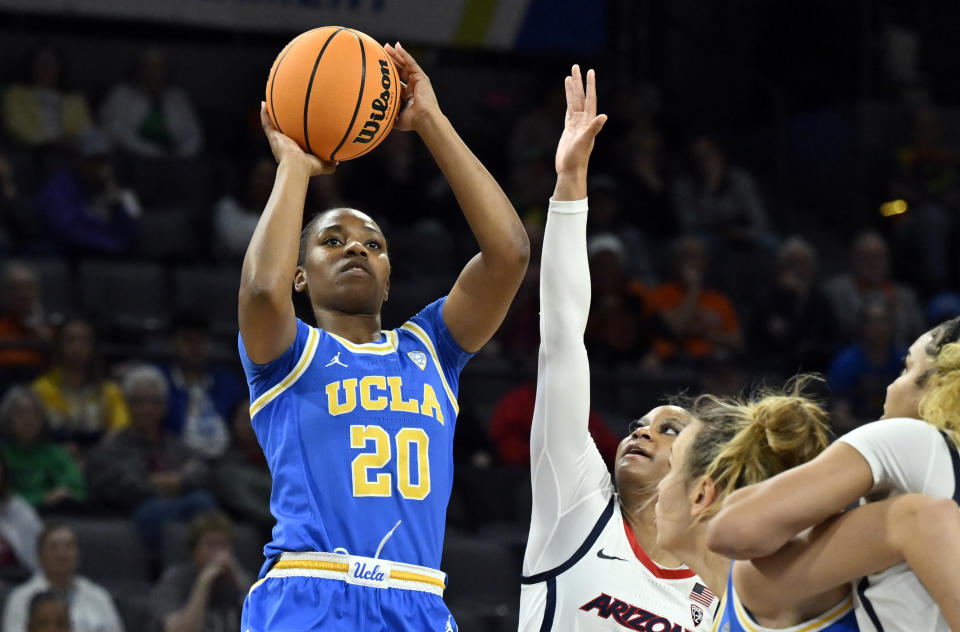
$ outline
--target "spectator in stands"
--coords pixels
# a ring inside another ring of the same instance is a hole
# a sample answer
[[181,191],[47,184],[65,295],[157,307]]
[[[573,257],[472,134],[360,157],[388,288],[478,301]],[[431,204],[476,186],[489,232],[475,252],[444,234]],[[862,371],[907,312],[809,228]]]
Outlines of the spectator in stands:
[[674,201],[683,232],[701,235],[714,244],[739,249],[757,247],[769,247],[773,242],[765,209],[753,177],[743,169],[728,164],[724,153],[715,140],[709,137],[701,136],[692,142],[690,154],[694,168],[694,174],[678,179],[674,192]]
[[129,370],[122,380],[122,389],[131,415],[131,426],[109,436],[88,456],[86,469],[92,496],[101,507],[132,513],[147,548],[154,553],[159,551],[164,523],[171,520],[186,520],[199,512],[216,507],[213,497],[203,488],[208,479],[207,468],[201,459],[196,457],[175,437],[164,432],[163,421],[169,398],[168,383],[159,370],[149,365],[140,365]]
[[909,139],[895,148],[893,169],[888,178],[890,200],[905,200],[909,211],[889,218],[893,226],[892,244],[896,259],[901,265],[901,277],[922,293],[934,293],[948,288],[952,277],[951,249],[956,237],[955,210],[960,202],[960,154],[946,142],[954,130],[942,129],[937,109],[929,105],[918,108],[910,114],[910,122],[901,128],[909,133]]
[[636,215],[646,215],[648,211],[644,209],[639,213],[626,214],[621,207],[619,187],[615,178],[605,174],[600,174],[591,178],[589,183],[590,211],[588,230],[589,236],[613,235],[623,244],[622,255],[625,266],[624,274],[631,280],[650,285],[655,284],[655,275],[649,254],[651,250],[643,233],[639,230]]
[[73,442],[82,446],[90,446],[100,439],[105,432],[120,429],[129,425],[129,413],[118,385],[112,381],[104,378],[95,350],[95,335],[92,323],[85,318],[70,318],[60,327],[54,341],[54,368],[34,381],[33,388],[43,402],[53,436],[59,440]]
[[946,291],[938,294],[932,297],[927,304],[925,310],[926,321],[929,328],[933,328],[947,320],[960,316],[960,293],[953,291]]
[[649,320],[642,285],[632,282],[627,276],[628,257],[626,248],[618,236],[608,233],[591,236],[588,243],[588,251],[592,293],[590,313],[585,334],[585,343],[593,361],[611,366],[637,362],[649,352],[652,324]]
[[36,546],[38,537],[43,527],[43,523],[32,506],[12,490],[5,460],[0,450],[0,581],[20,582],[39,569]]
[[39,236],[38,224],[17,183],[13,167],[5,155],[0,151],[0,254],[9,254],[13,252],[21,252],[36,249],[35,238]]
[[202,130],[190,98],[183,89],[169,85],[167,64],[163,53],[155,48],[147,48],[140,57],[136,83],[124,83],[112,88],[101,109],[100,118],[102,124],[116,143],[124,150],[144,157],[186,157],[198,154],[203,144]]
[[714,361],[718,358],[741,352],[743,345],[741,329],[737,314],[729,298],[721,292],[706,287],[705,283],[708,261],[707,244],[699,237],[687,236],[679,238],[672,246],[673,278],[650,291],[647,296],[648,306],[664,325],[657,330],[653,344],[654,352],[663,360],[685,362]]
[[60,249],[66,254],[109,254],[126,252],[135,242],[139,231],[140,204],[133,190],[120,187],[115,177],[109,141],[101,131],[91,130],[80,138],[76,148],[78,156],[74,164],[52,175],[41,189],[35,201],[36,210]]
[[77,464],[65,448],[47,439],[47,426],[42,403],[29,386],[19,385],[10,388],[0,403],[0,427],[10,439],[0,446],[0,450],[7,464],[13,489],[36,507],[51,508],[71,507],[86,500],[86,486]]
[[167,431],[179,436],[187,447],[206,458],[216,458],[225,452],[229,444],[229,420],[234,404],[247,394],[245,385],[233,371],[212,365],[210,361],[211,346],[209,322],[201,315],[184,313],[177,316],[172,322],[173,363],[163,368],[169,385],[169,404],[165,420]]
[[249,411],[249,400],[244,398],[235,405],[231,418],[233,440],[230,448],[213,466],[213,489],[219,504],[237,518],[255,525],[265,532],[272,528],[274,521],[269,505],[272,482],[266,460],[252,427]]
[[39,537],[38,546],[41,570],[27,582],[14,589],[9,596],[3,619],[3,632],[28,632],[32,602],[37,595],[52,591],[65,597],[67,601],[69,617],[73,632],[124,632],[121,620],[109,593],[102,587],[77,573],[80,560],[80,553],[75,533],[71,527],[62,523],[51,523],[46,526]]
[[[529,381],[508,391],[497,402],[489,424],[489,432],[500,462],[511,465],[530,465],[530,436],[536,396],[536,385],[534,381]],[[617,437],[610,431],[601,415],[592,409],[589,414],[588,429],[608,467],[612,467],[619,441]]]
[[893,281],[890,276],[889,250],[883,237],[875,232],[868,231],[859,235],[852,244],[851,268],[849,272],[834,277],[825,284],[824,289],[832,307],[833,313],[841,328],[841,334],[848,339],[855,338],[859,329],[859,315],[863,313],[861,307],[870,294],[878,294],[886,296],[893,311],[894,341],[901,346],[905,346],[926,328],[916,295],[911,289]]
[[[661,148],[662,142],[660,132],[649,122],[642,122],[626,138],[622,148],[621,169],[618,179],[620,183],[620,198],[624,207],[632,211],[631,219],[642,231],[647,238],[655,242],[670,242],[680,234],[679,219],[674,211],[672,185],[664,167]],[[593,215],[593,203],[591,199],[591,218]]]
[[894,317],[891,307],[891,298],[883,295],[874,295],[865,299],[860,305],[859,319],[861,323],[856,342],[840,350],[831,363],[827,376],[834,403],[832,416],[835,433],[839,436],[868,421],[881,417],[886,394],[886,388],[901,372],[907,349],[894,341]]
[[40,298],[37,276],[33,269],[21,262],[9,261],[4,268],[2,281],[3,297],[0,317],[0,385],[19,379],[31,379],[41,372],[47,363],[47,352],[52,333],[45,321],[44,311]]
[[530,244],[530,263],[521,282],[520,286],[503,322],[494,337],[483,350],[484,354],[495,353],[512,361],[522,362],[536,353],[539,346],[539,280],[540,270],[539,266],[544,227],[541,222],[529,218],[522,221]]
[[829,362],[836,345],[836,326],[828,300],[816,282],[818,261],[815,249],[804,239],[794,236],[784,241],[778,250],[776,275],[771,286],[759,289],[766,295],[756,302],[755,331],[751,347],[763,364],[788,375],[801,371],[823,371]]
[[62,56],[50,46],[40,46],[33,53],[30,59],[27,82],[10,85],[3,95],[3,116],[4,128],[9,136],[22,144],[34,147],[49,145],[68,145],[90,127],[90,114],[86,98],[80,93],[68,91],[64,86]]
[[191,523],[189,537],[192,560],[167,569],[153,590],[153,611],[164,632],[214,632],[239,629],[242,603],[251,584],[250,576],[240,565],[234,554],[233,527],[227,516],[217,512],[198,515]]
[[215,205],[213,223],[215,239],[214,249],[219,255],[229,260],[238,261],[242,258],[262,212],[271,193],[276,170],[275,161],[271,158],[262,157],[253,162],[246,176],[243,194],[236,196],[228,194],[221,197]]
[[68,597],[56,591],[45,591],[34,596],[29,605],[29,619],[27,627],[28,632],[71,632],[71,624],[69,614]]

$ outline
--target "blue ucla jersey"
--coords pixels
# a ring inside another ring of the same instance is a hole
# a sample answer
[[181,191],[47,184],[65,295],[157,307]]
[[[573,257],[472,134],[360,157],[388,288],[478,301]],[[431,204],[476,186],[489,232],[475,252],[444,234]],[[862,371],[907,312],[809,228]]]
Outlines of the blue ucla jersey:
[[248,359],[241,339],[238,347],[250,388],[252,424],[272,473],[271,511],[276,520],[272,540],[264,549],[268,564],[282,552],[347,550],[350,554],[373,557],[387,534],[400,522],[380,554],[381,558],[439,569],[447,506],[453,478],[452,445],[458,409],[456,399],[460,371],[472,355],[459,348],[441,319],[445,298],[435,301],[398,329],[382,332],[379,342],[356,344],[298,320],[296,340],[282,356],[262,366]]
[[736,595],[732,578],[732,567],[728,577],[727,588],[714,621],[713,632],[855,632],[859,630],[854,612],[852,595],[841,602],[815,619],[787,628],[775,630],[758,625]]

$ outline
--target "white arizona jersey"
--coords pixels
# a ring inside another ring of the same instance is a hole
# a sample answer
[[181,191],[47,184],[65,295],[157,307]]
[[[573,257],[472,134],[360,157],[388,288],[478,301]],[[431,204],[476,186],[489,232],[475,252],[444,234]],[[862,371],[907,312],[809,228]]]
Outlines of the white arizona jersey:
[[530,531],[524,557],[520,607],[520,630],[529,632],[607,630],[642,630],[653,632],[709,631],[716,599],[688,568],[668,569],[659,567],[642,551],[623,519],[609,472],[588,431],[590,383],[588,361],[583,339],[590,302],[590,285],[586,246],[587,200],[571,202],[551,202],[544,237],[541,270],[541,333],[536,402],[531,431],[531,472],[533,504]]
[[641,630],[653,632],[709,631],[719,601],[689,568],[663,568],[649,558],[637,542],[629,525],[622,517],[617,497],[613,496],[588,538],[567,562],[554,569],[521,579],[521,630]]
[[[960,458],[955,445],[933,426],[917,419],[884,419],[857,428],[839,439],[858,451],[867,461],[873,474],[874,488],[862,502],[875,501],[906,493],[922,493],[935,498],[952,498],[960,505]],[[907,632],[919,630],[934,632],[949,632],[949,627],[930,595],[906,563],[900,563],[881,573],[863,578],[854,585],[858,623],[861,630],[884,632]]]

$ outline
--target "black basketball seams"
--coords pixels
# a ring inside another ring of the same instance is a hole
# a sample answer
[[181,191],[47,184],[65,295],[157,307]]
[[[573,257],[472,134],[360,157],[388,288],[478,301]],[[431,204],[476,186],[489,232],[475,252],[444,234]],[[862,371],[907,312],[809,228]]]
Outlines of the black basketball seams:
[[337,146],[331,153],[330,160],[333,161],[337,152],[341,149],[349,136],[353,127],[363,100],[365,83],[366,66],[365,55],[365,50],[362,39],[357,33],[350,31],[356,38],[360,47],[361,57],[361,80],[354,112],[343,136],[340,142]]
[[275,68],[273,70],[270,83],[270,104],[269,113],[272,117],[273,123],[277,130],[283,133],[278,120],[275,109],[273,95],[276,81],[279,74],[280,65],[286,56],[294,47],[295,42],[303,36],[301,35],[290,42],[287,46],[281,57],[277,60]]
[[328,38],[321,49],[314,64],[308,84],[305,98],[303,119],[304,135],[307,153],[313,153],[311,147],[309,137],[308,117],[309,103],[315,76],[322,57],[328,46],[335,36],[340,32],[348,29],[341,27],[332,33]]

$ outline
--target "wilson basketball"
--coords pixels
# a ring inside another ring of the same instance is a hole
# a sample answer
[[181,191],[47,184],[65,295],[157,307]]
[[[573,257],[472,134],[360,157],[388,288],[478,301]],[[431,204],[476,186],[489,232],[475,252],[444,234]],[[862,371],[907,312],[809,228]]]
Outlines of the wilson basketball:
[[396,67],[381,45],[365,34],[349,28],[329,26],[310,30],[293,39],[279,54],[272,66],[266,87],[266,103],[268,114],[278,130],[298,142],[304,150],[328,161],[353,159],[372,150],[390,133],[398,112],[400,100],[400,83]]

